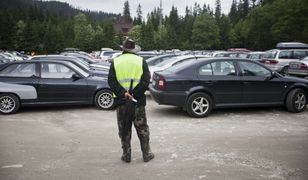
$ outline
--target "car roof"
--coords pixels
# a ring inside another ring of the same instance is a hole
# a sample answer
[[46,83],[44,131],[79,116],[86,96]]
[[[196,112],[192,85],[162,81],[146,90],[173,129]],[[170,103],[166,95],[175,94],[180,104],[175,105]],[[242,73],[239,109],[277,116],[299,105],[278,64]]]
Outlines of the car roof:
[[65,61],[57,59],[44,59],[44,60],[42,59],[38,59],[34,61],[29,60],[19,61],[9,62],[5,64],[18,64],[22,63],[26,64],[27,63],[34,63],[32,62],[39,63],[37,62],[42,63],[50,62],[52,63],[57,62],[55,63],[70,64],[70,63],[69,61]]
[[276,48],[279,49],[308,49],[308,44],[303,43],[299,42],[279,42],[281,43],[277,43]]
[[75,59],[77,58],[73,56],[61,55],[38,55],[34,56],[30,59],[49,59],[53,58],[54,59],[58,58],[67,59]]

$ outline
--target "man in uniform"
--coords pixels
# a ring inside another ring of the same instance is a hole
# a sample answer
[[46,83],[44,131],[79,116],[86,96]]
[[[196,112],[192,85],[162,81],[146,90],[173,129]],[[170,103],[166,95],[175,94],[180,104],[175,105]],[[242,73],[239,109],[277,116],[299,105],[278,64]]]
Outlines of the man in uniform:
[[[123,152],[121,160],[127,163],[131,161],[131,127],[133,122],[136,129],[138,137],[139,138],[144,162],[147,162],[154,158],[154,155],[151,151],[149,143],[149,127],[148,127],[145,109],[146,101],[145,91],[147,90],[150,80],[150,73],[146,62],[140,57],[135,54],[142,49],[131,39],[127,38],[123,43],[121,47],[123,51],[122,55],[114,59],[110,67],[108,78],[108,82],[111,89],[116,96],[118,104],[117,109],[117,118],[118,124],[119,134],[121,141]],[[133,108],[134,113],[132,122],[130,123],[128,128],[124,128],[124,122],[128,115],[127,110],[128,105],[124,102],[128,100],[136,101],[136,108]]]

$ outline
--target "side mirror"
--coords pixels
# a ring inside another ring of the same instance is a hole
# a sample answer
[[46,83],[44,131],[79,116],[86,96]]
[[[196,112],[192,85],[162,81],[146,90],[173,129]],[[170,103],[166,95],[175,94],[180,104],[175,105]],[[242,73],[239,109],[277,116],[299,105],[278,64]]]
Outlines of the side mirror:
[[72,79],[76,81],[77,80],[83,78],[81,76],[75,73],[72,75]]
[[269,76],[267,76],[265,80],[271,80],[276,77],[277,77],[277,73],[274,71],[272,71]]

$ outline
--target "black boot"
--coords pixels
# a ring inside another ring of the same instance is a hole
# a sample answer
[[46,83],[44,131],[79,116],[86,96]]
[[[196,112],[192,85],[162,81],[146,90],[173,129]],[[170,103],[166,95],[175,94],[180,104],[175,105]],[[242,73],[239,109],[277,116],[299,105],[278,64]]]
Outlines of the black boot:
[[151,151],[149,143],[149,140],[148,139],[144,141],[141,141],[141,149],[143,154],[143,158],[144,162],[148,162],[154,158],[154,155]]
[[131,162],[131,150],[130,149],[124,150],[123,148],[123,153],[121,159],[123,161],[127,163]]
[[153,159],[154,159],[155,156],[154,155],[152,152],[146,152],[148,153],[143,153],[143,158],[144,162],[148,162]]

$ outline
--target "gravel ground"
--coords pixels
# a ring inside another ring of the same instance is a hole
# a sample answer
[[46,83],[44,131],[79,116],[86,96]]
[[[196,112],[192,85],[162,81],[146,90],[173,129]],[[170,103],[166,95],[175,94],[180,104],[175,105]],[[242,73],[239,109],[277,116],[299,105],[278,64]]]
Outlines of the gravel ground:
[[152,150],[155,154],[156,158],[148,163],[143,163],[138,139],[134,131],[132,139],[132,162],[128,164],[120,160],[121,153],[120,142],[118,137],[115,111],[100,111],[91,106],[23,108],[18,114],[7,116],[0,115],[0,180],[39,180],[70,179],[74,180],[129,179],[170,179],[174,180],[183,179],[237,180],[241,179],[250,180],[258,179],[263,180],[267,179],[280,180],[308,180],[308,110],[302,113],[294,114],[286,112],[284,108],[223,109],[215,110],[209,117],[201,119],[190,118],[179,108],[158,105],[148,96],[147,114],[150,132]]

